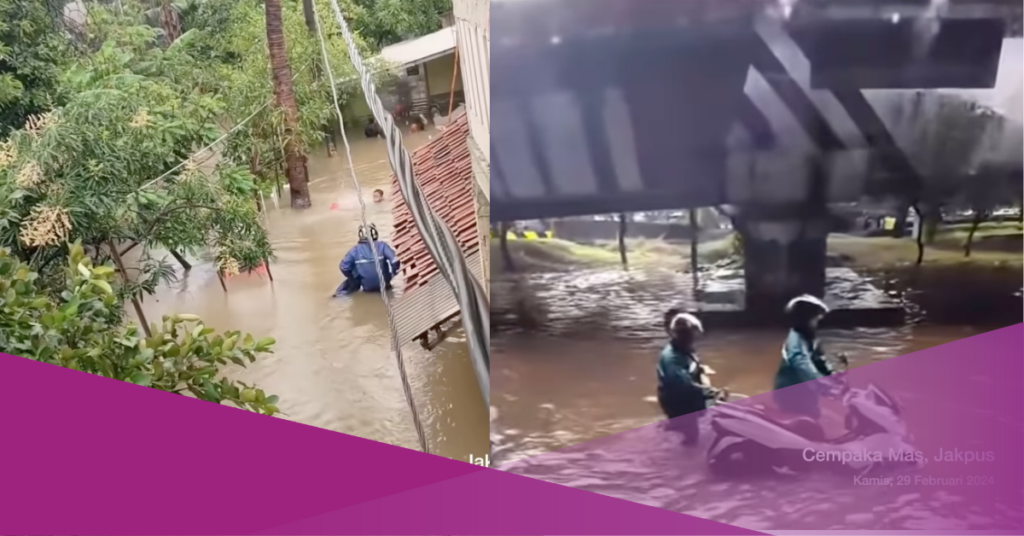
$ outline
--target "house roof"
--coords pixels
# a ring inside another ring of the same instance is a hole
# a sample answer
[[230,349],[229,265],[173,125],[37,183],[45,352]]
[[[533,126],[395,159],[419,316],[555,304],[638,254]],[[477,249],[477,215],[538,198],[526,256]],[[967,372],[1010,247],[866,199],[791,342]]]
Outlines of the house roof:
[[[415,180],[433,211],[453,232],[474,275],[481,278],[480,246],[474,201],[472,158],[468,144],[469,128],[467,115],[463,112],[450,122],[437,138],[416,150],[411,157]],[[457,301],[431,257],[400,191],[396,177],[392,176],[392,189],[394,229],[391,242],[402,265],[403,293],[396,303],[399,336],[407,342],[458,312]]]
[[433,33],[385,47],[380,51],[380,57],[400,67],[422,63],[454,52],[456,45],[456,37],[453,27],[448,27]]

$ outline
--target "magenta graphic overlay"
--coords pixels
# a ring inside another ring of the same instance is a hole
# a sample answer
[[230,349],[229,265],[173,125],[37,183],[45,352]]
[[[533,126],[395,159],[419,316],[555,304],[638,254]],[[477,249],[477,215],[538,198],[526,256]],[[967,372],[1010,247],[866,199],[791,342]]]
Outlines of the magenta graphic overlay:
[[[764,532],[809,531],[845,531],[849,534],[866,534],[875,531],[983,531],[994,534],[1021,534],[1024,527],[1024,357],[1024,323],[922,351],[858,367],[831,377],[732,402],[693,414],[500,466],[501,470]],[[694,418],[701,424],[699,445],[684,448],[679,431]],[[795,420],[795,412],[812,413],[817,402],[822,418]],[[807,423],[821,423],[821,438]],[[787,413],[778,408],[778,400],[789,404]]]
[[672,534],[758,534],[754,531],[354,437],[330,431],[6,355],[0,353],[0,385],[9,403],[0,417],[0,534],[150,535],[321,534],[593,534],[667,535]]

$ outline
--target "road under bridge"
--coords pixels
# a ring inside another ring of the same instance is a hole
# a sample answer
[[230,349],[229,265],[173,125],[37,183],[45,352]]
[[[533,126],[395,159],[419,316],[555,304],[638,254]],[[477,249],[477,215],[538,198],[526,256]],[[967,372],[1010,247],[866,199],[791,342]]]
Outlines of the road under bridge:
[[947,1],[701,0],[638,3],[629,0],[495,0],[492,57],[492,222],[604,213],[731,205],[744,240],[748,307],[772,307],[796,292],[822,293],[829,203],[857,201],[867,196],[926,200],[972,189],[1009,197],[1019,192],[1022,179],[1022,48],[1019,1]]

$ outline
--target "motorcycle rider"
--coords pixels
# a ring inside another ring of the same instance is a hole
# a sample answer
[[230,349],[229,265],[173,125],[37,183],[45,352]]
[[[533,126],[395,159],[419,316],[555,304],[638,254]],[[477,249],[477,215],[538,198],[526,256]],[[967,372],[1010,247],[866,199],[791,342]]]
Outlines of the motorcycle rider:
[[669,342],[662,350],[657,368],[658,384],[658,401],[663,411],[670,421],[669,427],[683,433],[685,445],[695,445],[699,439],[699,423],[697,418],[676,418],[706,409],[710,400],[714,400],[725,396],[725,391],[711,387],[707,379],[708,369],[701,364],[696,354],[694,346],[696,337],[703,332],[702,324],[696,317],[677,308],[673,308],[666,312],[664,318],[664,327],[670,338]]
[[828,306],[815,296],[805,294],[792,299],[785,307],[785,313],[790,321],[790,330],[783,345],[781,362],[775,378],[773,396],[778,407],[787,412],[809,416],[817,420],[820,416],[819,398],[829,393],[830,387],[823,382],[812,382],[797,388],[785,389],[800,384],[832,375],[834,371],[825,359],[816,331],[820,321],[829,311]]
[[378,240],[378,232],[376,226],[371,223],[366,228],[360,227],[359,232],[359,241],[345,256],[341,262],[339,267],[345,279],[337,289],[335,295],[349,294],[361,289],[366,292],[376,292],[380,290],[381,282],[374,264],[374,256],[371,247],[371,240],[375,244],[382,274],[384,278],[383,284],[386,290],[391,290],[390,282],[400,269],[400,263],[393,249],[386,243]]

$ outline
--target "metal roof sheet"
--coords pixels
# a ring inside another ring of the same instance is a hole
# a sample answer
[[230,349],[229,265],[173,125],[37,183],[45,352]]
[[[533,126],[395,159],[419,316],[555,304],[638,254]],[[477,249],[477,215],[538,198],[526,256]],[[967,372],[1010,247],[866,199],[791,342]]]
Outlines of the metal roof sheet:
[[448,27],[433,33],[385,47],[380,51],[380,57],[400,67],[425,62],[450,53],[454,53],[456,42],[454,27]]
[[[472,158],[468,142],[469,131],[468,116],[461,112],[440,133],[438,137],[412,153],[414,177],[429,206],[452,231],[470,265],[471,272],[482,282],[482,270],[479,257],[480,247],[474,198]],[[394,225],[392,245],[402,262],[403,294],[396,302],[396,320],[401,340],[408,341],[458,312],[458,305],[454,295],[436,266],[418,230],[399,189],[396,177],[392,176],[392,210]]]

